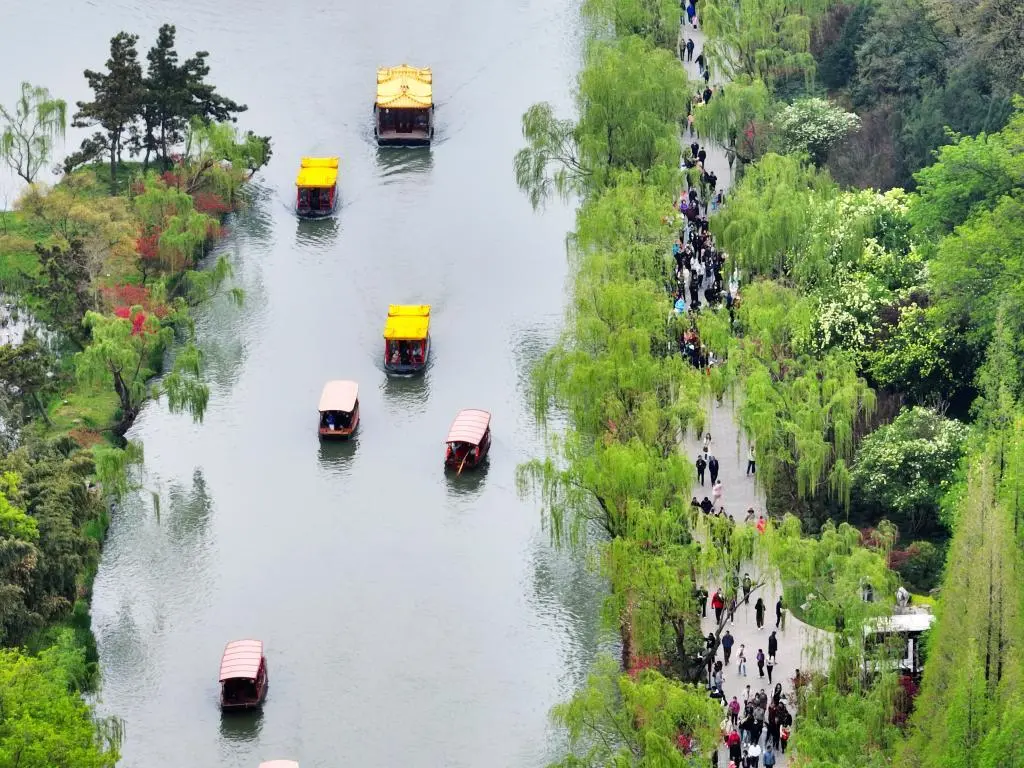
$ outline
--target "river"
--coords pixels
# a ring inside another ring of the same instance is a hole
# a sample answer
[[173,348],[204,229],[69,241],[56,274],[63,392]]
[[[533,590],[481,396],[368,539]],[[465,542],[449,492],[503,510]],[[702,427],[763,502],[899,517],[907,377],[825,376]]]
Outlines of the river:
[[[528,366],[552,343],[562,322],[567,268],[563,243],[573,212],[561,204],[536,215],[514,185],[511,158],[521,143],[519,117],[530,103],[549,99],[567,112],[580,53],[578,7],[572,0],[504,0],[497,2],[383,0],[369,5],[256,0],[15,3],[0,34],[1,99],[9,101],[25,78],[71,101],[87,97],[82,68],[101,68],[110,36],[122,29],[140,33],[143,57],[163,20],[178,24],[178,51],[210,50],[213,83],[225,94],[250,106],[240,124],[273,137],[274,159],[250,187],[250,207],[230,220],[221,249],[229,255],[247,299],[240,309],[218,300],[198,313],[197,327],[212,386],[211,405],[201,426],[151,402],[129,434],[146,445],[145,489],[115,516],[95,586],[93,614],[102,667],[101,711],[125,720],[124,767],[254,768],[263,759],[294,758],[303,766],[539,766],[558,748],[547,710],[579,684],[594,653],[600,586],[579,561],[550,551],[536,504],[516,496],[514,468],[542,447],[524,392]],[[372,141],[370,118],[376,66],[404,62],[433,67],[439,132],[432,151],[379,151]],[[216,673],[224,642],[244,636],[264,639],[270,672],[270,694],[262,715],[221,718]],[[432,365],[423,379],[388,380],[381,370],[382,330],[388,303],[432,303]],[[300,224],[290,210],[295,172],[302,154],[340,154],[343,208],[333,221]],[[443,440],[452,417],[463,406],[492,410],[494,439],[488,470],[453,481],[442,472]],[[315,434],[319,389],[330,378],[358,379],[363,414],[356,442],[322,447]]]

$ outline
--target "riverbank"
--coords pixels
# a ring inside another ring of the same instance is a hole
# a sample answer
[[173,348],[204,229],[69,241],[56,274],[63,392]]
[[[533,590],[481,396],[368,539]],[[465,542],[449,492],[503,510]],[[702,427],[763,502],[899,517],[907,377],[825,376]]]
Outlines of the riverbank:
[[[0,293],[10,299],[8,319],[18,324],[18,333],[2,350],[0,361],[7,384],[3,409],[7,441],[0,468],[16,479],[4,497],[39,522],[39,534],[33,542],[51,570],[57,567],[65,572],[64,581],[43,589],[39,607],[25,599],[25,616],[9,622],[3,640],[38,652],[60,639],[63,629],[71,628],[91,671],[85,686],[95,681],[97,653],[89,625],[89,600],[111,514],[110,504],[129,488],[129,465],[142,460],[142,445],[127,444],[123,437],[146,399],[167,395],[173,406],[201,416],[206,396],[200,366],[192,360],[184,371],[178,360],[189,356],[190,308],[225,288],[231,271],[226,261],[205,264],[206,253],[222,231],[222,219],[243,203],[238,191],[252,171],[215,163],[222,159],[211,154],[180,161],[169,171],[143,173],[139,164],[123,167],[123,192],[111,193],[102,175],[107,167],[91,166],[72,172],[52,186],[37,185],[25,188],[12,211],[0,212]],[[153,380],[165,371],[186,381],[187,394],[177,385],[154,387]],[[49,508],[55,493],[68,497],[62,510]],[[193,170],[203,164],[218,168],[199,180]],[[185,344],[165,367],[171,344]],[[86,484],[84,494],[66,486],[70,481]],[[70,530],[53,530],[55,514]]]

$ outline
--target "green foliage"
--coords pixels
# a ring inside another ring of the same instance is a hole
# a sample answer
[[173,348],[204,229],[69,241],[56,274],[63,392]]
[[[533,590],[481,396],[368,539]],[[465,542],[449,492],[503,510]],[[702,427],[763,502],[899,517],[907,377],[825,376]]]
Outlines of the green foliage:
[[673,0],[585,0],[583,7],[583,14],[596,25],[599,36],[606,25],[611,25],[616,36],[622,38],[634,35],[647,39],[659,47],[674,50],[678,38],[680,13],[678,3]]
[[880,428],[865,438],[860,445],[852,475],[856,512],[871,521],[885,518],[896,524],[904,534],[912,535],[924,531],[936,531],[940,525],[939,512],[941,499],[951,486],[953,475],[965,449],[967,430],[962,424],[921,407],[905,410],[891,423]]
[[771,94],[763,80],[741,75],[727,87],[718,90],[709,103],[697,105],[695,111],[695,126],[699,134],[722,144],[730,158],[736,158],[743,164],[750,163],[762,154],[768,139],[769,130],[765,123],[772,106]]
[[706,0],[700,6],[701,25],[706,37],[704,52],[714,69],[730,77],[746,75],[772,83],[777,80],[798,75],[813,77],[815,62],[810,53],[810,32],[815,19],[827,9],[828,3],[822,0]]
[[0,105],[0,117],[2,128],[0,132],[0,158],[20,177],[31,184],[41,169],[51,158],[54,139],[64,139],[67,120],[67,106],[64,100],[54,98],[46,88],[22,82],[20,95],[12,110]]
[[917,592],[928,592],[936,587],[941,576],[945,555],[944,550],[927,541],[914,541],[904,550],[905,560],[895,568],[911,590]]
[[178,54],[175,49],[176,27],[165,23],[159,28],[157,41],[147,54],[148,68],[143,84],[145,91],[144,106],[140,114],[142,126],[135,150],[144,149],[146,154],[144,166],[148,165],[149,154],[156,151],[165,168],[170,165],[170,149],[184,142],[186,128],[193,119],[206,123],[234,120],[234,115],[248,108],[220,95],[206,80],[209,70],[206,60],[209,54],[202,50],[180,64]]
[[1011,112],[1011,96],[1018,90],[1024,67],[1018,55],[1010,63],[1006,54],[1021,43],[1020,22],[1021,9],[1015,3],[978,4],[953,7],[938,0],[891,0],[880,4],[864,30],[864,39],[857,52],[857,72],[850,90],[856,107],[865,110],[887,104],[898,117],[886,131],[892,133],[893,161],[900,166],[899,180],[909,184],[914,171],[932,162],[932,151],[950,141],[945,127],[964,134],[998,131]]
[[101,126],[105,132],[106,148],[110,156],[110,179],[112,188],[116,187],[116,166],[120,162],[125,134],[136,119],[141,109],[145,95],[142,79],[142,71],[136,47],[138,36],[120,32],[111,39],[110,56],[106,63],[107,72],[85,70],[85,77],[94,94],[91,102],[77,102],[78,112],[74,115],[73,126],[80,127]]
[[567,730],[571,753],[561,760],[551,764],[551,768],[683,768],[693,763],[680,750],[677,742],[681,733],[695,741],[697,754],[707,754],[718,745],[718,728],[722,713],[720,704],[710,699],[702,688],[673,682],[652,670],[643,670],[635,680],[619,672],[613,660],[603,656],[598,662],[585,687],[568,702],[555,707],[552,714],[553,721]]
[[0,650],[0,688],[3,692],[3,706],[0,710],[0,765],[22,768],[112,768],[118,760],[121,731],[118,722],[97,722],[90,707],[83,702],[75,689],[85,663],[82,654],[70,645],[70,633],[64,633],[56,646],[33,658],[11,650]]
[[830,150],[850,132],[857,129],[860,121],[857,115],[847,112],[821,98],[804,98],[796,101],[783,108],[777,118],[781,141],[785,151],[793,153],[806,153],[816,165],[822,165],[827,157]]
[[964,496],[948,557],[938,613],[921,690],[904,759],[924,768],[943,765],[977,765],[983,743],[997,751],[1007,736],[998,729],[1003,716],[1010,717],[1021,693],[1022,669],[1019,649],[1024,633],[1020,610],[1020,532],[1016,509],[1020,472],[1024,421],[1018,416],[1012,425],[1013,454],[999,461],[998,440],[990,440],[972,455],[969,480],[973,492]]
[[620,171],[637,170],[670,188],[676,181],[679,151],[678,126],[687,114],[687,95],[691,90],[685,72],[673,54],[633,35],[617,41],[596,40],[587,45],[586,64],[579,77],[577,100],[581,117],[577,124],[555,118],[549,104],[534,105],[523,117],[523,133],[529,145],[517,153],[514,164],[517,181],[536,208],[554,191],[562,195],[613,185]]

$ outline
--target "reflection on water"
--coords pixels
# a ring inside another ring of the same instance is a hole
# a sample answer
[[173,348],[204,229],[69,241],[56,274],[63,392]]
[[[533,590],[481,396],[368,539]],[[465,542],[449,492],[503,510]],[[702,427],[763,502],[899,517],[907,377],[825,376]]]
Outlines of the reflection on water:
[[255,710],[231,711],[222,713],[220,727],[222,746],[225,757],[232,754],[231,744],[238,743],[253,742],[259,737],[263,724],[263,711]]
[[192,486],[188,491],[179,483],[172,484],[169,494],[169,511],[167,525],[168,533],[172,543],[185,554],[193,554],[206,535],[213,505],[202,470],[197,468],[193,471]]
[[376,163],[381,176],[386,184],[390,177],[406,174],[427,174],[433,169],[433,155],[429,147],[378,147],[376,155]]
[[[473,501],[479,496],[482,489],[490,467],[489,457],[475,468],[470,470],[465,470],[460,474],[455,470],[444,468],[447,482],[447,494],[450,499],[460,501]],[[444,456],[439,452],[442,462]]]
[[241,202],[238,212],[231,215],[226,222],[228,229],[242,232],[246,241],[250,243],[267,244],[273,240],[272,202],[275,195],[273,189],[263,183],[262,179],[253,179],[238,191]]
[[339,220],[335,214],[324,218],[316,219],[298,219],[296,238],[296,245],[302,248],[317,249],[332,245],[336,239],[339,229]]
[[358,446],[359,430],[357,429],[355,434],[350,440],[320,440],[318,455],[320,465],[331,474],[342,476],[347,476],[351,468],[352,462]]
[[399,376],[387,375],[382,385],[384,400],[390,404],[397,406],[403,410],[419,413],[425,409],[429,395],[429,388],[427,380],[429,369],[429,361],[427,372],[412,376]]

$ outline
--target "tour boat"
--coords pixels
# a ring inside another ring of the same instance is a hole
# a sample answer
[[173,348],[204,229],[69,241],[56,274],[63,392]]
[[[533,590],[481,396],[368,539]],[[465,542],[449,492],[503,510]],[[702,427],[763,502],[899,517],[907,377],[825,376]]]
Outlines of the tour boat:
[[266,697],[268,685],[268,674],[266,658],[263,654],[263,644],[261,640],[245,639],[229,642],[225,647],[220,667],[219,681],[221,686],[220,702],[222,710],[237,710],[257,708],[261,706]]
[[471,469],[477,467],[486,457],[491,444],[490,413],[480,409],[463,409],[456,416],[450,428],[446,441],[445,467],[456,469],[460,473],[465,468]]
[[432,99],[432,74],[430,68],[415,68],[404,64],[400,66],[379,68],[377,74],[377,94],[374,108],[375,134],[379,145],[421,146],[430,144],[434,131],[434,107]]
[[430,305],[390,305],[384,331],[385,346],[384,357],[384,367],[387,372],[397,374],[413,374],[421,371],[426,367],[430,346],[429,326],[430,318]]
[[328,216],[334,212],[337,206],[337,185],[339,162],[339,157],[303,157],[296,181],[297,192],[296,211],[301,218],[319,218]]
[[319,403],[319,434],[321,438],[349,438],[354,433],[359,422],[358,384],[354,381],[338,380],[326,382]]

